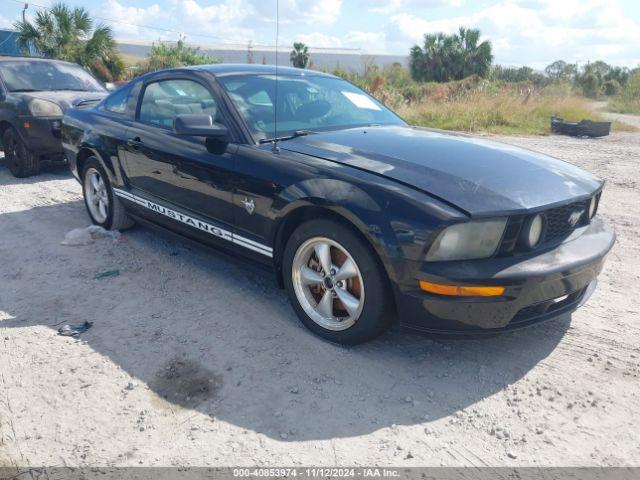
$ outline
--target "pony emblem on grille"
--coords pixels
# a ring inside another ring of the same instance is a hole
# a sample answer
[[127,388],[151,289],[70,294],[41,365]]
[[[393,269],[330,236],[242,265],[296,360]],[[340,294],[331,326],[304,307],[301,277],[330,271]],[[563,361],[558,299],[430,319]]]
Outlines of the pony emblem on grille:
[[570,216],[569,215],[568,222],[571,226],[571,227],[575,227],[576,225],[579,221],[583,214],[583,211],[579,210],[575,210]]

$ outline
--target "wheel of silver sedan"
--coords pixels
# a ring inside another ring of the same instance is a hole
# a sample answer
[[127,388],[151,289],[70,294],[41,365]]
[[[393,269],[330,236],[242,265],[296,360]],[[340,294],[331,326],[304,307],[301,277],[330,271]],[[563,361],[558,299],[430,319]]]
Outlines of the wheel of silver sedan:
[[313,237],[300,245],[294,256],[291,270],[292,282],[297,299],[304,310],[313,321],[324,328],[335,331],[345,330],[351,327],[358,321],[364,305],[364,285],[362,275],[354,259],[344,247],[333,240],[322,237]]
[[109,211],[109,198],[106,184],[100,172],[94,168],[89,168],[85,174],[84,183],[84,189],[87,206],[92,217],[98,223],[104,223],[107,219]]

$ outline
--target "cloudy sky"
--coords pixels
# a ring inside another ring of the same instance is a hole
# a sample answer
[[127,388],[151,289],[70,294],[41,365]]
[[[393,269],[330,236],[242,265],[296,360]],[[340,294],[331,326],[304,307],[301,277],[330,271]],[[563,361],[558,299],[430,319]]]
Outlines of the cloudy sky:
[[[453,32],[460,26],[480,28],[484,37],[493,43],[496,62],[507,65],[529,65],[539,69],[556,59],[583,62],[601,59],[613,64],[635,66],[640,65],[640,0],[499,0],[495,1],[449,0],[280,0],[280,44],[286,46],[297,40],[318,47],[360,48],[364,51],[405,54],[412,45],[420,41],[425,32]],[[94,16],[111,25],[119,39],[176,39],[181,32],[193,43],[234,43],[275,44],[275,0],[67,0],[68,4],[86,6]],[[1,0],[0,5],[0,26],[8,26],[21,16],[22,4],[15,0]],[[39,0],[29,4],[28,15],[37,9],[51,4],[54,0]]]

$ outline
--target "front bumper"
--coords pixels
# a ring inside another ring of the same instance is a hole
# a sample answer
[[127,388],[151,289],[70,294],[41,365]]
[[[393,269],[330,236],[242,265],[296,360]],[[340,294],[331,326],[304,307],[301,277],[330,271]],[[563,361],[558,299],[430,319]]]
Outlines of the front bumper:
[[52,160],[59,160],[63,159],[63,150],[61,142],[61,129],[62,117],[42,117],[24,116],[19,118],[18,123],[18,128],[20,133],[28,148],[36,155],[49,157]]
[[[492,333],[524,327],[574,310],[584,303],[595,287],[596,279],[602,268],[605,257],[615,243],[615,234],[611,228],[596,217],[589,225],[576,232],[565,242],[551,250],[534,256],[519,256],[468,261],[415,263],[411,277],[399,289],[397,301],[400,323],[404,326],[421,331],[435,333]],[[442,284],[486,286],[505,286],[504,295],[497,297],[452,297],[427,293],[419,289],[419,280]]]

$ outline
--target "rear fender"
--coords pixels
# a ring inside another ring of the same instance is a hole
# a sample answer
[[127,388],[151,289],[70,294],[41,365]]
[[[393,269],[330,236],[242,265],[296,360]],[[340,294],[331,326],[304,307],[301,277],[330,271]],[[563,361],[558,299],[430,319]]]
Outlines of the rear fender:
[[124,186],[122,173],[121,172],[119,151],[120,147],[117,142],[104,136],[97,135],[91,128],[81,132],[76,141],[71,140],[72,145],[70,148],[65,144],[65,150],[72,166],[76,164],[79,177],[82,173],[83,165],[87,157],[92,156],[98,160],[107,174],[112,185],[119,186]]

